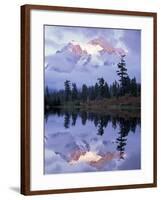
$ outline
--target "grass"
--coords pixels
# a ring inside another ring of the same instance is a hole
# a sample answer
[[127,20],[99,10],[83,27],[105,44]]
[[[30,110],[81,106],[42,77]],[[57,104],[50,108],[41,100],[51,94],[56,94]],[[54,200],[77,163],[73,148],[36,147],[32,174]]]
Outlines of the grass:
[[140,109],[140,97],[136,97],[124,96],[123,97],[115,98],[105,99],[89,101],[87,100],[86,102],[70,101],[60,106],[63,107],[73,107],[78,108],[95,109],[103,110],[110,109]]
[[[119,115],[117,116],[132,117],[140,117],[140,97],[138,97],[122,96],[124,97],[106,99],[90,101],[85,102],[71,101],[60,106],[55,107],[67,111],[72,111],[76,110],[89,112],[96,113],[104,115],[105,114],[109,114],[114,116]],[[54,107],[50,108],[52,109],[53,108],[54,110]]]

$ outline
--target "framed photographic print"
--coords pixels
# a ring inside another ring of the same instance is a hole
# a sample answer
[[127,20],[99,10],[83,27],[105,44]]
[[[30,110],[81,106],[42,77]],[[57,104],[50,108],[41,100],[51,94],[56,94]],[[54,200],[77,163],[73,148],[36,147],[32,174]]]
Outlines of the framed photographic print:
[[156,100],[157,86],[156,74],[157,66],[157,13],[144,12],[81,8],[32,5],[23,5],[21,9],[21,193],[26,195],[94,191],[99,190],[157,187],[157,145],[156,120],[157,104]]

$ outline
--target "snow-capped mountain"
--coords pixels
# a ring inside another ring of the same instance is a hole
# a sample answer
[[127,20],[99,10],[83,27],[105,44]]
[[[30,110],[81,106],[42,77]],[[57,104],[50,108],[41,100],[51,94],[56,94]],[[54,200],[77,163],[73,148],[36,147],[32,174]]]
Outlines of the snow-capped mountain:
[[45,58],[46,66],[46,70],[53,70],[59,72],[63,72],[67,73],[72,71],[72,70],[76,68],[78,70],[83,71],[87,71],[91,68],[95,69],[100,66],[110,66],[114,65],[118,63],[121,55],[126,55],[127,52],[122,48],[118,48],[113,46],[104,38],[100,37],[101,38],[96,38],[88,42],[84,43],[76,41],[72,41],[67,44],[61,49],[56,51],[56,53]]

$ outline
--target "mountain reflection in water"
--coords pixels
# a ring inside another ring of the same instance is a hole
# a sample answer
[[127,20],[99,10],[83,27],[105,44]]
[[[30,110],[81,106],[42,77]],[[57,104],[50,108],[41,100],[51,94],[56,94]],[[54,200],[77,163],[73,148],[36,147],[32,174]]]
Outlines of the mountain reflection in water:
[[67,110],[55,109],[53,112],[45,114],[45,134],[44,138],[45,146],[45,163],[44,170],[45,174],[64,173],[81,172],[125,170],[141,169],[140,156],[141,143],[140,122],[140,117],[136,116],[128,116],[114,114],[114,115],[75,110]]

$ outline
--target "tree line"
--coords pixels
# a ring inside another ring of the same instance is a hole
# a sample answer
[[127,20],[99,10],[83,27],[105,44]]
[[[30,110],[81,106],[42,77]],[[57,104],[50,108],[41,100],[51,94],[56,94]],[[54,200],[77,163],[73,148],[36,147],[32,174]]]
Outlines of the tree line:
[[58,106],[67,102],[75,101],[79,104],[81,102],[91,101],[95,100],[108,99],[114,97],[118,97],[127,95],[130,96],[140,96],[141,88],[141,87],[140,83],[137,83],[135,77],[131,79],[128,75],[124,56],[121,56],[121,60],[118,64],[118,69],[116,72],[119,78],[118,82],[116,81],[109,85],[104,79],[103,77],[97,79],[97,81],[94,85],[90,86],[83,84],[81,88],[77,87],[76,83],[71,83],[69,79],[64,82],[64,89],[58,90],[60,91],[53,90],[49,90],[48,86],[45,89],[45,105],[52,106]]

